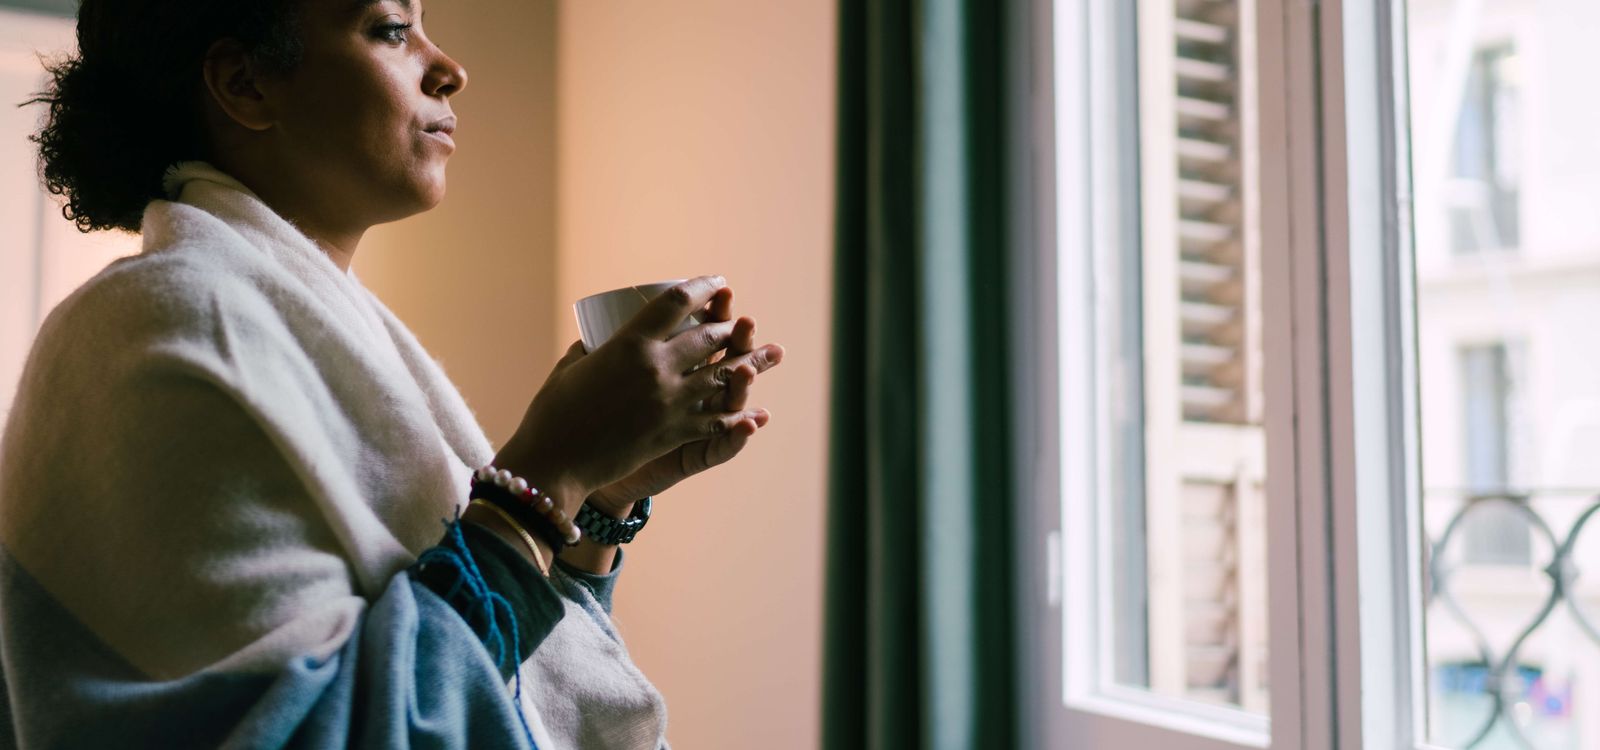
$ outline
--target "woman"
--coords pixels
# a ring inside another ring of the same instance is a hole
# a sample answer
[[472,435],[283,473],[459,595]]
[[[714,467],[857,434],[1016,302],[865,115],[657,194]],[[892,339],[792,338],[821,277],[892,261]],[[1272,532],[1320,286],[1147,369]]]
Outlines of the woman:
[[[441,201],[456,122],[449,101],[467,85],[467,72],[426,37],[420,0],[84,0],[79,13],[79,56],[55,67],[40,144],[46,182],[81,228],[141,230],[142,254],[113,264],[62,304],[41,328],[7,426],[0,463],[0,745],[27,747],[665,747],[662,699],[631,663],[607,615],[623,541],[636,532],[650,495],[735,456],[769,416],[745,403],[754,377],[782,359],[781,347],[753,345],[753,320],[731,318],[731,293],[719,277],[694,278],[653,302],[609,342],[586,355],[576,343],[538,391],[513,438],[495,454],[457,392],[408,331],[348,270],[366,229],[427,210]],[[672,337],[676,325],[697,311],[711,321]]]

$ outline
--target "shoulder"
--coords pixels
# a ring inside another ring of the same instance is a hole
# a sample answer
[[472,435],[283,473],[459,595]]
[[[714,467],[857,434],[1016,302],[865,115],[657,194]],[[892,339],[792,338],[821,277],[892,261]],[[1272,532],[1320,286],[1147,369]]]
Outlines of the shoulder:
[[31,367],[45,369],[91,367],[107,376],[153,361],[183,360],[208,366],[223,366],[240,354],[237,341],[288,341],[286,326],[267,289],[245,255],[223,243],[187,242],[152,247],[147,240],[144,253],[115,261],[64,299],[42,322],[29,358]]
[[227,319],[272,312],[264,292],[246,276],[210,259],[202,252],[162,252],[142,254],[116,261],[81,286],[53,309],[39,330],[39,339],[46,342],[56,339],[101,339],[128,343],[169,336],[206,335]]

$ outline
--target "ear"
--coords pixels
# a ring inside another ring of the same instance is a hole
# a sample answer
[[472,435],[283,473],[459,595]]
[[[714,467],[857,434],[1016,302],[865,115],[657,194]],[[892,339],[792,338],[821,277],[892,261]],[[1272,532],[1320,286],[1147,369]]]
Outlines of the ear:
[[272,107],[261,85],[258,67],[237,40],[223,39],[213,43],[201,63],[206,92],[227,116],[242,127],[255,131],[263,131],[271,128],[276,118]]

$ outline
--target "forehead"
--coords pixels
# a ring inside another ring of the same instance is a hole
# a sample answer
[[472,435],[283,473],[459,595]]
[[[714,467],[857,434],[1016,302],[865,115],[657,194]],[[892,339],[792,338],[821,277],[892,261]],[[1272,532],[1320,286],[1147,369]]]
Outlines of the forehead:
[[409,12],[417,10],[420,5],[420,0],[325,0],[316,4],[341,16],[347,16],[358,15],[370,9],[380,6],[394,6]]

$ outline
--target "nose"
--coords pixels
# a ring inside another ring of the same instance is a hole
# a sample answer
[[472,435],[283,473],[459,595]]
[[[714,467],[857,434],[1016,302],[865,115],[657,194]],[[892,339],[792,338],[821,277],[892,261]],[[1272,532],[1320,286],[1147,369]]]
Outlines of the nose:
[[468,80],[468,75],[466,69],[438,48],[434,47],[435,55],[423,83],[425,92],[430,96],[451,97],[466,87]]

